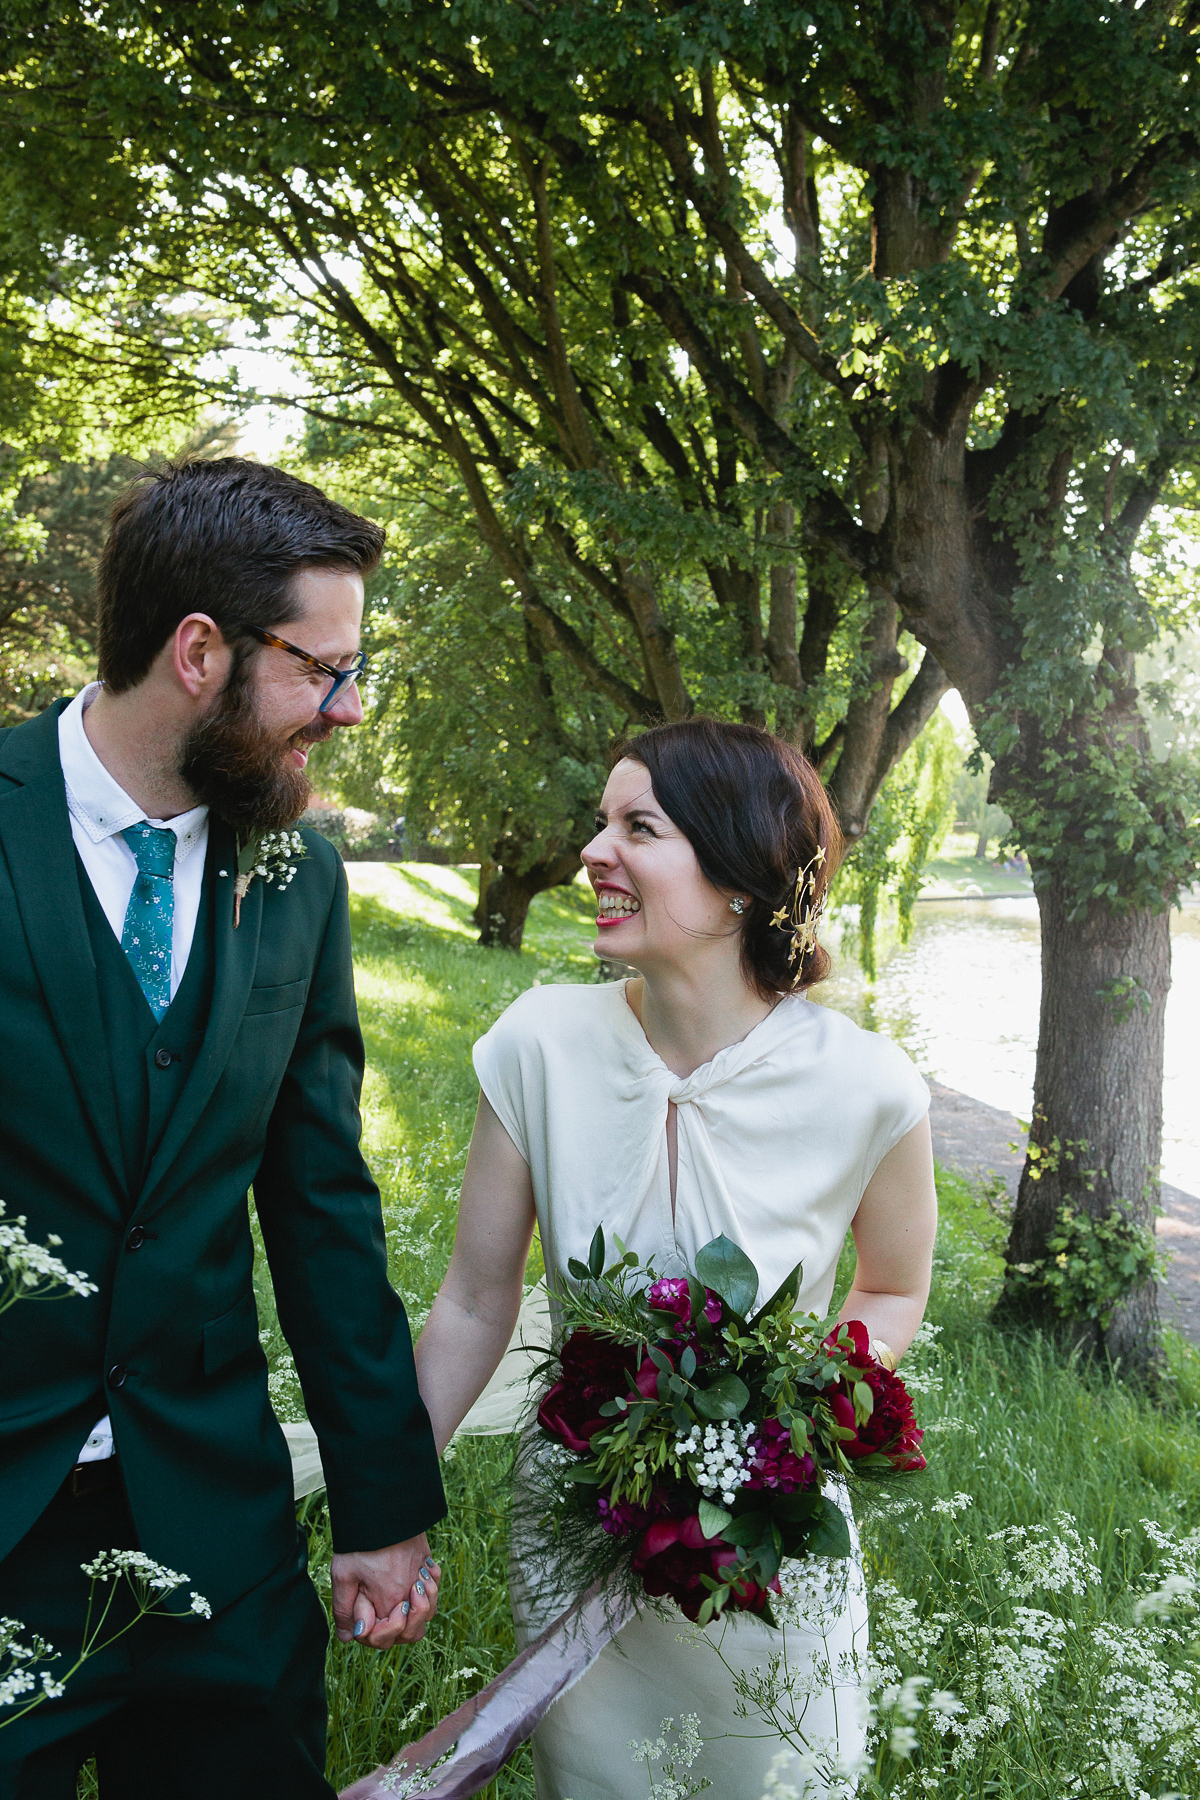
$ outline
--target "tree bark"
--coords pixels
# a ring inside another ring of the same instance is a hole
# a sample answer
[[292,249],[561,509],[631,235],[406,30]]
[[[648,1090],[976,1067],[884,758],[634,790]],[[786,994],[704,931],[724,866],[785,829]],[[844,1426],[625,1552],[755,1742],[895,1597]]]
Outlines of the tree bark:
[[530,904],[538,894],[552,887],[566,884],[573,880],[580,866],[578,850],[572,847],[523,871],[501,864],[487,882],[479,939],[480,945],[520,951]]
[[[1058,879],[1040,887],[1042,993],[1031,1143],[1044,1153],[1025,1161],[1007,1254],[1009,1266],[1041,1259],[1062,1203],[1101,1218],[1116,1210],[1153,1230],[1159,1194],[1165,1004],[1170,982],[1169,911],[1115,913],[1093,904],[1082,919],[1071,919],[1069,899]],[[1155,1364],[1158,1348],[1157,1289],[1152,1281],[1136,1288],[1116,1310],[1107,1330],[1082,1324],[1079,1336],[1131,1369],[1145,1373]],[[1017,1292],[1005,1291],[1001,1312],[1039,1310]],[[1057,1316],[1043,1309],[1044,1323]]]

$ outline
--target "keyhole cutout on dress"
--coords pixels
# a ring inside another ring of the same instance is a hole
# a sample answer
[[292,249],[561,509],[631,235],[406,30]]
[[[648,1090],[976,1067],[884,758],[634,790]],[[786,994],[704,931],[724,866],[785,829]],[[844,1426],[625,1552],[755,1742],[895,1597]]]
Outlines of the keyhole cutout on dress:
[[670,1198],[672,1218],[673,1224],[675,1219],[678,1159],[677,1106],[673,1101],[668,1101],[666,1127]]

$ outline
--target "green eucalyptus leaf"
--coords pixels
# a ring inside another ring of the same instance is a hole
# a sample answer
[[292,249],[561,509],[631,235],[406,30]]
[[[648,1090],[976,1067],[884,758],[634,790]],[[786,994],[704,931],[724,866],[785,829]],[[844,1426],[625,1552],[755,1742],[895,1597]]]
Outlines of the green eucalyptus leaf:
[[750,1399],[749,1391],[739,1377],[730,1371],[723,1371],[706,1388],[693,1390],[692,1403],[698,1413],[709,1420],[728,1420],[737,1418]]
[[739,1317],[745,1318],[753,1304],[759,1288],[758,1273],[749,1258],[733,1241],[722,1234],[701,1248],[695,1259],[696,1274],[701,1282],[718,1294]]
[[848,1557],[851,1552],[851,1546],[849,1526],[844,1514],[836,1504],[822,1497],[815,1515],[815,1522],[807,1546],[809,1554],[840,1558]]
[[749,1550],[755,1550],[764,1545],[772,1546],[771,1520],[766,1512],[757,1510],[736,1517],[721,1534],[727,1543]]
[[772,1295],[756,1313],[750,1323],[755,1324],[778,1309],[785,1309],[789,1312],[793,1310],[799,1291],[803,1268],[802,1262],[796,1265]]
[[698,1516],[701,1529],[707,1539],[711,1540],[723,1536],[726,1529],[732,1522],[732,1514],[706,1498],[699,1501]]

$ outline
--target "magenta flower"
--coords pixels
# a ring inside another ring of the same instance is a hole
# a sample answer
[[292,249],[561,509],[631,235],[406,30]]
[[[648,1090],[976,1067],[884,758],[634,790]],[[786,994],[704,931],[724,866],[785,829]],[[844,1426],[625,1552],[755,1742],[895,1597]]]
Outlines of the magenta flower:
[[813,1485],[816,1471],[813,1458],[808,1454],[798,1457],[792,1448],[790,1431],[776,1418],[767,1418],[750,1447],[751,1478],[744,1484],[747,1489],[772,1489],[785,1494],[805,1490]]
[[[686,1278],[663,1278],[653,1284],[648,1291],[647,1298],[649,1306],[655,1310],[672,1313],[684,1323],[690,1319],[691,1307],[688,1284]],[[711,1324],[718,1324],[722,1315],[722,1303],[719,1296],[706,1287],[705,1316]]]

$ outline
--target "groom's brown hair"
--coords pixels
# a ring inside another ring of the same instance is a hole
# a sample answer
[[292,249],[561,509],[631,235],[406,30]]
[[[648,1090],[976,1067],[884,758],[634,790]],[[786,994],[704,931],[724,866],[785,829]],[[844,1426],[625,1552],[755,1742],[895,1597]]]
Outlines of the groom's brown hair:
[[234,458],[178,461],[138,479],[116,503],[98,569],[98,675],[113,692],[121,692],[140,683],[184,616],[196,612],[210,616],[226,638],[245,654],[253,643],[246,627],[275,628],[297,616],[291,578],[303,567],[328,567],[368,574],[378,563],[385,543],[382,528],[335,502],[316,487],[274,467]]

